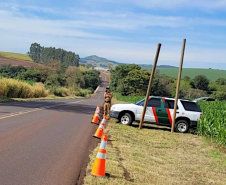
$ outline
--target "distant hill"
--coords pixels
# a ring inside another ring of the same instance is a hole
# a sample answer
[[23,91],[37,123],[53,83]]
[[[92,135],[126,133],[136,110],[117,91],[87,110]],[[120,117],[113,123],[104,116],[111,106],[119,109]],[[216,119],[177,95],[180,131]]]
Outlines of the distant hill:
[[[115,66],[124,64],[126,63],[121,63],[114,61],[104,58],[96,56],[97,55],[91,55],[93,56],[84,57],[86,58],[81,58],[79,62],[85,64],[92,64],[94,66],[107,68],[108,66],[108,64],[112,64],[115,68]],[[152,65],[146,64],[137,64],[143,69],[148,69],[152,68]],[[163,65],[159,65],[158,68],[176,68],[175,66]]]
[[93,56],[84,57],[86,58],[81,58],[79,61],[80,63],[91,64],[94,66],[102,67],[107,68],[108,66],[108,64],[112,64],[114,66],[120,65],[123,63],[114,62],[116,61],[109,60],[105,58],[96,56],[97,55],[91,55]]

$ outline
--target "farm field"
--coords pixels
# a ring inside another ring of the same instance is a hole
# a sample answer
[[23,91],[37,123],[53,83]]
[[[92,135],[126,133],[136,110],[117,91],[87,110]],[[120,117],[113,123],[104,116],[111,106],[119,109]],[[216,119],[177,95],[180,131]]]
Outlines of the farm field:
[[33,62],[33,60],[26,54],[15,53],[9,52],[4,52],[0,51],[0,56],[2,56],[8,58],[20,60]]
[[20,66],[20,65],[25,67],[27,68],[31,68],[36,66],[39,64],[34,63],[30,58],[30,57],[25,54],[12,53],[6,52],[0,52],[0,65],[6,65],[11,64],[13,66]]
[[225,146],[226,146],[226,102],[224,101],[216,101],[214,102],[201,102],[199,103],[203,113],[203,116],[200,121],[198,125],[198,132],[199,134],[207,137],[216,142]]
[[[200,75],[204,75],[208,77],[208,79],[213,80],[217,80],[219,78],[225,77],[226,75],[226,70],[208,69],[202,69],[188,68],[184,68],[182,72],[182,79],[184,76],[188,76],[193,79],[195,76]],[[178,68],[158,68],[159,71],[160,69],[160,74],[165,74],[165,75],[177,78],[178,72]]]
[[[110,178],[108,179],[93,177],[87,173],[84,184],[88,185],[105,184],[113,185],[118,184],[157,184],[162,185],[166,184],[173,185],[182,184],[186,185],[199,184],[212,184],[221,185],[225,184],[226,174],[226,155],[225,150],[219,149],[216,145],[203,137],[189,133],[188,134],[170,133],[170,128],[144,124],[143,130],[138,130],[138,123],[133,123],[133,126],[127,126],[117,123],[116,119],[111,119],[105,131],[109,138],[107,147],[106,168],[106,173],[110,173]],[[98,147],[96,148],[90,156],[91,161],[88,166],[87,170],[92,168],[94,160],[96,156]],[[115,99],[113,103],[122,103]]]

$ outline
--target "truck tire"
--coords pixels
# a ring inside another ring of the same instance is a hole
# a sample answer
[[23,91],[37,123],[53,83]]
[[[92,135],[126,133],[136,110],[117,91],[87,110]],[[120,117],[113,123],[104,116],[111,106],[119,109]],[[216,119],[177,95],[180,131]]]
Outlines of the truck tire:
[[125,125],[129,125],[128,126],[132,125],[133,119],[130,113],[122,113],[122,115],[120,117],[120,122]]
[[175,131],[181,133],[187,133],[189,129],[189,125],[188,121],[184,120],[179,120],[178,122],[177,120],[175,127]]

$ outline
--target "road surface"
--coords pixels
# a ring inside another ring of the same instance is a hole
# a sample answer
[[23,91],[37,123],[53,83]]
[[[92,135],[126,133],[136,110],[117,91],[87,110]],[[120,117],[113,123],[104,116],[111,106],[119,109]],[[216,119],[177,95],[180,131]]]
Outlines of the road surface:
[[60,100],[29,102],[17,102],[4,104],[0,104],[0,185],[70,185],[81,184],[85,173],[85,168],[88,162],[90,152],[96,145],[99,141],[91,136],[95,132],[97,125],[91,124],[91,119],[97,104],[103,104],[103,95],[108,79],[107,75],[102,74],[102,83],[95,96],[89,99],[80,99]]

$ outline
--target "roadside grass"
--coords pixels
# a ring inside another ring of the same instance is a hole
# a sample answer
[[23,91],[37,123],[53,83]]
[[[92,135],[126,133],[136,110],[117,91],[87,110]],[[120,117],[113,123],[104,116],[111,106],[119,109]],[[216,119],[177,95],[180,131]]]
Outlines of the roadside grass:
[[[110,173],[110,178],[106,179],[92,176],[87,173],[87,175],[84,180],[84,184],[89,185],[97,185],[106,184],[111,185],[122,184],[142,184],[146,185],[155,184],[170,184],[186,185],[199,184],[217,184],[222,185],[226,183],[226,153],[219,149],[215,144],[204,138],[196,135],[188,134],[170,133],[170,129],[166,127],[161,127],[145,124],[142,130],[138,130],[138,123],[133,123],[133,126],[127,126],[117,123],[115,119],[111,119],[105,131],[109,138],[107,149],[106,169],[106,173]],[[92,153],[90,156],[91,161],[88,165],[87,170],[92,168],[93,163],[97,153],[98,146]],[[114,99],[114,103],[121,103]]]
[[0,103],[18,102],[34,101],[47,100],[65,99],[72,99],[83,98],[85,97],[77,96],[73,96],[59,97],[54,95],[50,95],[46,97],[36,98],[12,98],[0,97]]
[[4,57],[9,58],[20,60],[32,62],[34,61],[26,54],[15,53],[9,52],[1,52],[0,50],[0,55]]
[[118,100],[122,102],[126,102],[135,103],[145,98],[145,96],[123,96],[119,93],[114,93],[113,96]]

